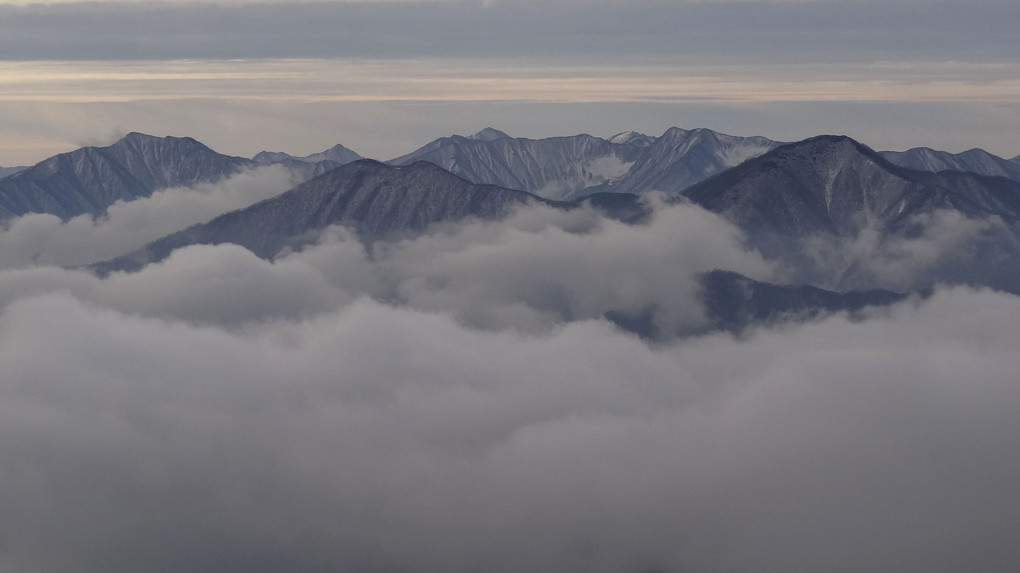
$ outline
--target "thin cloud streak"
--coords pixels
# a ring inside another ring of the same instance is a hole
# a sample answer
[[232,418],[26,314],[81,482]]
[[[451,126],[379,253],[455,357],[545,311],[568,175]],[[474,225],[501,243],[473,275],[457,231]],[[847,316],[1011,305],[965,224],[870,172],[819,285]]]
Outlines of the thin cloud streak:
[[706,101],[724,101],[734,103],[823,102],[945,102],[1020,103],[1020,65],[945,63],[918,66],[892,63],[865,65],[813,66],[702,66],[666,63],[640,66],[523,64],[511,61],[481,62],[469,60],[300,60],[89,62],[25,62],[0,64],[0,101],[89,103],[187,99],[255,100],[277,102],[650,102],[682,103]]

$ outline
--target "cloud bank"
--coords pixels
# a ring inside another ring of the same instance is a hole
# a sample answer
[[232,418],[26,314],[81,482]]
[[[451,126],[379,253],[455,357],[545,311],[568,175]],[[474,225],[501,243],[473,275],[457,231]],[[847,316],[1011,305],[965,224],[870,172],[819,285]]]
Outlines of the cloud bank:
[[[145,214],[161,213],[142,201],[123,204],[99,225],[82,217],[33,235],[30,223],[50,217],[32,215],[18,220],[0,237],[0,244],[10,244],[8,272],[0,272],[0,306],[24,294],[68,290],[88,301],[126,312],[228,325],[286,317],[293,318],[330,310],[361,295],[426,311],[447,312],[465,325],[494,330],[544,331],[568,321],[600,318],[607,313],[637,317],[653,311],[657,330],[673,334],[706,328],[698,274],[716,269],[732,270],[760,280],[776,279],[781,271],[744,245],[743,236],[732,224],[694,205],[658,206],[648,225],[630,225],[609,219],[590,207],[566,211],[538,205],[524,207],[501,221],[472,221],[437,226],[419,237],[364,245],[351,231],[341,227],[326,228],[312,244],[297,252],[285,251],[274,262],[264,261],[238,245],[196,246],[178,250],[166,260],[133,274],[115,273],[103,281],[84,271],[67,271],[45,266],[43,262],[87,262],[102,248],[113,248],[144,238],[153,229],[133,223],[145,217],[121,216],[129,211]],[[251,198],[245,179],[218,187],[222,200]],[[191,204],[193,192],[170,192],[149,201],[165,205]]]
[[[738,338],[720,334],[648,344],[600,318],[607,311],[656,309],[657,321],[676,329],[701,324],[695,273],[718,267],[781,280],[784,271],[745,248],[742,235],[727,222],[688,204],[658,208],[648,225],[626,226],[585,209],[522,208],[505,220],[434,227],[420,237],[365,246],[346,228],[330,228],[313,244],[269,263],[234,245],[188,247],[137,273],[106,277],[39,264],[0,272],[0,572],[283,571],[618,573],[871,571],[879,573],[1016,570],[1020,457],[1017,450],[1020,298],[987,290],[950,288],[851,320],[844,316],[754,330]],[[104,225],[134,238],[117,215],[81,228],[101,245]],[[906,243],[889,252],[930,261],[926,245]],[[152,205],[191,205],[187,191],[158,196]],[[977,231],[965,221],[936,219],[932,229]],[[954,251],[959,240],[920,235]]]
[[294,186],[297,181],[294,175],[281,165],[260,167],[237,174],[215,184],[203,184],[190,188],[173,188],[157,191],[149,197],[130,201],[119,201],[109,207],[105,216],[97,218],[87,214],[78,216],[64,222],[54,215],[33,213],[0,223],[0,269],[38,265],[77,266],[104,260],[141,247],[154,240],[229,211],[236,210],[277,195]]
[[1017,231],[999,217],[971,218],[956,210],[944,209],[915,216],[904,222],[904,228],[895,234],[887,233],[873,226],[864,228],[855,236],[833,238],[829,237],[814,237],[804,241],[803,250],[816,277],[820,277],[821,286],[839,290],[881,288],[904,292],[928,288],[939,283],[995,285],[1015,293],[1014,267],[1020,250]]
[[745,342],[720,335],[655,350],[599,321],[578,321],[541,335],[475,330],[440,315],[363,300],[307,320],[274,322],[237,330],[123,314],[61,294],[25,297],[7,306],[0,316],[0,490],[5,569],[38,571],[333,570],[430,572],[491,571],[908,571],[1009,570],[1020,563],[1015,541],[1020,465],[1016,450],[1019,360],[1013,346],[1020,312],[1018,298],[985,291],[950,290],[860,323],[837,317],[816,324],[760,333]]

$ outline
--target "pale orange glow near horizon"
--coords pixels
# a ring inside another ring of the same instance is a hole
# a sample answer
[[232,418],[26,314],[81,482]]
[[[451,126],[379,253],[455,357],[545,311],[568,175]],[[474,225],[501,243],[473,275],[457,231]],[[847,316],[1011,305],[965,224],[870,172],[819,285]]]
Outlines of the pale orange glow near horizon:
[[0,101],[86,103],[186,99],[302,101],[596,102],[695,102],[707,100],[753,103],[776,102],[1020,102],[1020,75],[1014,66],[949,63],[903,66],[897,64],[751,67],[691,66],[666,64],[642,66],[572,66],[522,65],[509,62],[436,62],[417,60],[321,60],[253,60],[225,61],[205,60],[86,62],[0,62]]
[[[635,66],[607,65],[555,65],[504,60],[255,59],[243,60],[96,61],[42,61],[0,62],[0,101],[9,116],[27,115],[61,127],[64,135],[0,133],[0,165],[30,164],[78,145],[67,141],[67,133],[79,133],[79,139],[93,139],[96,127],[80,112],[70,111],[75,106],[141,105],[197,108],[214,101],[223,106],[248,106],[271,118],[279,107],[357,104],[399,105],[430,104],[492,105],[513,104],[595,104],[747,106],[796,103],[871,104],[952,103],[986,107],[1020,105],[1020,65],[949,62],[921,64],[889,63],[833,65],[710,66],[668,61]],[[161,121],[124,111],[107,131],[144,129],[165,133],[182,127],[171,120]],[[380,143],[376,149],[394,156],[410,150]]]

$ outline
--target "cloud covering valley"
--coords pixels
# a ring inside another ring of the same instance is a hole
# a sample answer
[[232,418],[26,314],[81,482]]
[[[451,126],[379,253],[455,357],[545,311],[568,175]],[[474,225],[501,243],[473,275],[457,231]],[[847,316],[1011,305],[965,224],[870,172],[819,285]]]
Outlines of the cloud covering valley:
[[[987,290],[948,288],[852,319],[840,314],[816,321],[648,344],[601,318],[607,310],[656,308],[656,319],[677,330],[702,324],[695,273],[722,267],[762,279],[779,279],[785,270],[746,248],[737,228],[697,207],[660,205],[648,225],[627,226],[586,209],[522,208],[505,220],[437,226],[418,237],[364,245],[347,229],[331,227],[313,244],[268,262],[235,245],[187,247],[137,273],[98,278],[84,271],[32,264],[0,271],[0,571],[315,571],[494,572],[909,571],[1007,570],[1020,564],[1015,544],[1020,515],[1009,501],[1020,495],[1017,447],[1020,359],[1015,351],[1020,298]],[[86,226],[82,236],[116,225],[116,209],[107,220]]]

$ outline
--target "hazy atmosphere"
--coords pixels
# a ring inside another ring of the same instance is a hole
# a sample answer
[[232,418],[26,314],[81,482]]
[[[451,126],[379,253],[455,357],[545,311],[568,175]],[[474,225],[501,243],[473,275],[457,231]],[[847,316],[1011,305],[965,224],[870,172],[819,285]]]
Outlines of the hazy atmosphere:
[[1012,134],[1020,130],[1020,47],[1015,31],[1020,5],[1009,0],[983,0],[965,3],[936,0],[701,1],[607,0],[439,0],[418,2],[135,2],[45,3],[0,1],[0,165],[26,165],[85,144],[108,144],[129,131],[195,137],[223,153],[248,156],[271,146],[304,155],[340,142],[381,161],[407,153],[442,133],[471,133],[489,124],[517,137],[545,137],[586,132],[605,137],[629,129],[656,134],[673,125],[790,141],[822,133],[845,133],[881,150],[924,146],[956,152],[978,146],[1008,158],[1020,153]]
[[1020,4],[1014,1],[870,0],[734,1],[568,0],[240,2],[0,2],[0,167],[0,215],[0,573],[268,572],[435,573],[946,573],[1020,571],[1020,155]]

